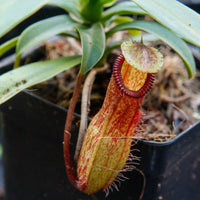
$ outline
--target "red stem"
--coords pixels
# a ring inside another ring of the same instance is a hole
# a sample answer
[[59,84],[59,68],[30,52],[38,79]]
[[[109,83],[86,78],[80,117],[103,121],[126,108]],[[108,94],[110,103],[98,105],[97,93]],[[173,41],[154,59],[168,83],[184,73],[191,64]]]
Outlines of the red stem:
[[71,156],[70,149],[71,128],[71,127],[73,116],[73,115],[77,102],[81,88],[82,81],[83,79],[83,75],[79,74],[76,81],[76,84],[72,98],[69,106],[66,120],[64,134],[64,141],[63,145],[64,153],[64,158],[67,175],[69,180],[73,186],[80,190],[82,190],[82,186],[81,186],[75,173],[73,168]]

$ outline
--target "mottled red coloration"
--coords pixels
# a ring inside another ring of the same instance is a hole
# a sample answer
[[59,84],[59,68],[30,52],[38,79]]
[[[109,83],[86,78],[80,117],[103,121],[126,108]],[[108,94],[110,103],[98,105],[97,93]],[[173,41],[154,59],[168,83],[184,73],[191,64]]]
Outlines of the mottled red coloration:
[[[121,54],[114,65],[113,75],[111,78],[103,105],[99,112],[95,116],[92,120],[86,132],[77,165],[77,178],[73,170],[69,149],[71,117],[67,117],[67,122],[65,127],[64,144],[64,150],[66,170],[70,181],[76,188],[88,194],[91,194],[103,189],[107,189],[111,184],[112,186],[114,180],[119,180],[122,171],[127,170],[126,162],[130,155],[130,149],[134,132],[137,126],[141,116],[140,108],[145,94],[151,87],[155,76],[149,73],[155,73],[159,71],[163,63],[163,57],[157,50],[151,47],[148,47],[141,43],[126,41],[121,46],[123,57]],[[71,114],[75,103],[73,103],[69,110]],[[77,92],[74,92],[74,96],[76,97]]]
[[[144,96],[139,98],[135,98],[125,95],[117,85],[113,75],[109,84],[104,102],[102,108],[92,120],[89,126],[83,142],[82,150],[81,150],[78,162],[77,170],[79,182],[85,186],[83,192],[90,194],[106,188],[111,184],[118,174],[123,168],[129,155],[132,138],[135,129],[140,119],[140,107]],[[136,91],[140,89],[144,84],[148,73],[141,72],[128,64],[124,61],[121,73],[123,81],[127,88]]]

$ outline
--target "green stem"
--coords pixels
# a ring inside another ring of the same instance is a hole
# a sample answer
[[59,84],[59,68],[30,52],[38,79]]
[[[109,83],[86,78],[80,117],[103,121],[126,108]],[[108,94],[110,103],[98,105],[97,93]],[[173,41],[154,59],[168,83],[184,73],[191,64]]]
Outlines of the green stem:
[[14,64],[14,68],[13,66],[14,69],[20,66],[20,62],[21,54],[17,54],[19,55],[16,55],[15,63]]
[[0,57],[9,50],[15,47],[17,43],[18,37],[16,37],[8,41],[1,45],[0,50]]
[[82,7],[80,8],[80,12],[83,17],[90,22],[94,23],[95,22],[99,21],[101,17],[103,10],[103,6],[101,2],[96,0],[88,0],[87,3],[83,4],[83,1],[80,0],[80,4]]

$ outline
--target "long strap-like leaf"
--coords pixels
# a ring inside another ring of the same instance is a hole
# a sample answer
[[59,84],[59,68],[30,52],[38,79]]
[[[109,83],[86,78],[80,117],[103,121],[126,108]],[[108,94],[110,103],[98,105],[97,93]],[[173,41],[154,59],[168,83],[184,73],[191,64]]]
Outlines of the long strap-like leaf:
[[81,60],[81,56],[73,56],[69,57],[65,57],[53,60],[47,61],[42,61],[26,65],[4,74],[0,76],[0,104],[4,103],[4,102],[18,93],[24,89],[33,85],[39,83],[48,79],[63,71],[68,69],[78,64],[80,64]]
[[102,19],[101,19],[103,22],[107,20],[113,16],[118,15],[131,15],[135,14],[140,15],[146,15],[147,13],[142,9],[138,6],[132,2],[128,1],[124,1],[115,5],[110,8],[109,8],[103,12]]
[[200,15],[194,11],[178,1],[174,0],[150,0],[152,1],[146,0],[131,0],[134,2],[143,9],[151,16],[156,20],[162,24],[170,29],[185,40],[199,47],[200,47]]
[[44,6],[48,4],[49,5],[54,5],[59,7],[62,8],[68,12],[72,13],[76,18],[80,20],[82,19],[77,9],[76,8],[76,1],[72,0],[0,0],[0,38],[17,25],[30,16],[36,12]]
[[105,48],[105,35],[104,30],[101,24],[99,23],[97,23],[90,27],[84,26],[78,26],[77,29],[79,32],[81,38],[81,42],[83,50],[83,55],[81,65],[81,70],[80,72],[84,74],[88,71],[100,60],[103,55]]
[[20,36],[17,43],[16,48],[16,58],[15,67],[18,67],[21,54],[25,52],[27,50],[36,45],[41,43],[41,42],[46,40],[53,36],[61,33],[67,31],[73,31],[74,27],[76,24],[69,16],[65,15],[60,15],[58,16],[52,17],[38,22],[28,27]]

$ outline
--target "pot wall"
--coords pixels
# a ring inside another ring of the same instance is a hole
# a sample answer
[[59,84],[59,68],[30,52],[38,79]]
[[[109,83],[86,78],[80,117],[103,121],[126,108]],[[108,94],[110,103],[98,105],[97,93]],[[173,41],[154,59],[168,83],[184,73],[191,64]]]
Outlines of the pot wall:
[[[22,92],[0,107],[3,114],[4,126],[3,138],[6,200],[13,200],[25,199],[34,200],[46,199],[51,200],[60,199],[58,200],[71,199],[93,199],[91,197],[81,193],[71,186],[66,176],[63,157],[62,140],[63,142],[63,132],[66,114],[65,110],[26,92]],[[155,200],[159,199],[172,200],[196,200],[200,199],[199,189],[200,185],[200,152],[200,122],[191,129],[177,138],[167,143],[156,143],[140,141],[132,148],[137,148],[141,152],[133,152],[141,158],[140,165],[136,167],[140,169],[145,173],[146,185],[143,200]],[[136,170],[123,174],[130,179],[121,183],[120,191],[111,192],[106,200],[116,200],[120,199],[129,200],[138,200],[141,193],[143,185],[143,176]],[[76,136],[78,130],[77,127],[79,120],[78,116],[74,119],[75,125],[73,126],[72,135]],[[99,199],[105,199],[105,195],[102,191],[95,195]],[[75,147],[75,138],[72,137],[72,146]]]

